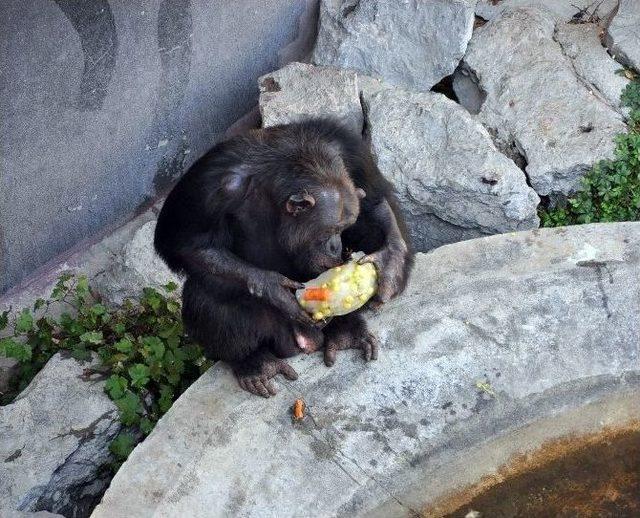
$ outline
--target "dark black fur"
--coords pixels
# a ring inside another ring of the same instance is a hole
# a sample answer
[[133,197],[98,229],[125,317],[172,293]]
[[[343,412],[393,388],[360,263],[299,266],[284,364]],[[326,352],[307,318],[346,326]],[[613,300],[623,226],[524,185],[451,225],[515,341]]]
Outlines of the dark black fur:
[[[381,276],[380,300],[385,301],[404,290],[413,259],[406,242],[406,233],[394,201],[391,187],[378,170],[362,140],[337,124],[327,120],[312,120],[307,122],[254,131],[218,144],[191,167],[168,196],[159,216],[155,236],[155,249],[173,270],[186,275],[183,297],[183,318],[188,331],[203,347],[209,359],[230,361],[244,389],[266,396],[275,392],[269,379],[279,372],[294,378],[295,372],[280,359],[301,352],[300,335],[313,345],[307,351],[318,349],[325,341],[327,364],[333,363],[336,350],[351,346],[363,348],[368,356],[375,356],[375,346],[361,317],[354,315],[336,318],[321,332],[295,301],[291,289],[339,262],[351,251],[365,251],[378,266]],[[325,192],[339,192],[342,223],[352,217],[356,222],[347,228],[336,227],[335,196],[323,201]],[[328,244],[330,232],[342,237],[342,259],[339,248]],[[352,339],[360,344],[347,344],[345,326],[353,328]],[[354,197],[354,186],[366,192],[365,198]]]

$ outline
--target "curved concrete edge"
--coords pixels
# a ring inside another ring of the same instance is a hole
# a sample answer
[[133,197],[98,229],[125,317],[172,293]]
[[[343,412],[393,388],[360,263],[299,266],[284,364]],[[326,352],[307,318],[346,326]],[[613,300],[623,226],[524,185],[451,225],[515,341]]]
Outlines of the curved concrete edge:
[[[146,441],[139,445],[114,479],[93,517],[158,516],[291,516],[360,515],[401,516],[419,512],[453,490],[473,482],[473,478],[506,462],[510,455],[537,444],[535,440],[508,443],[513,447],[493,450],[492,445],[525,426],[538,431],[538,443],[563,431],[557,420],[573,414],[583,419],[563,418],[574,424],[573,433],[588,432],[612,421],[612,414],[589,411],[596,402],[628,393],[640,394],[640,222],[540,230],[488,237],[445,246],[428,254],[419,254],[413,278],[405,294],[371,319],[371,325],[384,342],[379,361],[365,365],[354,352],[343,354],[332,370],[324,367],[318,355],[294,358],[291,362],[301,376],[295,383],[278,380],[280,394],[266,401],[240,391],[227,366],[218,363],[184,393]],[[304,397],[308,407],[306,419],[293,424],[288,410],[296,397]],[[460,475],[467,460],[489,458],[494,451],[495,458]],[[620,422],[634,417],[630,412],[618,416]]]
[[[453,462],[447,462],[441,465],[434,461],[421,475],[421,480],[415,480],[407,486],[406,492],[402,497],[402,501],[433,502],[420,510],[423,516],[440,516],[454,511],[477,493],[499,482],[506,474],[526,466],[526,459],[532,457],[545,446],[564,440],[580,443],[581,439],[595,434],[640,426],[640,377],[632,375],[631,379],[598,379],[600,396],[592,393],[585,399],[594,399],[589,403],[562,413],[541,419],[516,430],[471,448]],[[384,505],[370,513],[369,516],[389,516]],[[568,393],[583,388],[579,385],[566,388]]]

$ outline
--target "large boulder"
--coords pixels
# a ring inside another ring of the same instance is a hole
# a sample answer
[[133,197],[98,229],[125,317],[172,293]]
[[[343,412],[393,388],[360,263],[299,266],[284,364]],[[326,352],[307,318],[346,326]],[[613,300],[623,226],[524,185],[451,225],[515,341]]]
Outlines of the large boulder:
[[381,77],[391,83],[425,91],[453,72],[464,53],[473,29],[475,0],[436,0],[416,2],[380,0],[321,0],[318,37],[312,57],[313,63],[355,69],[367,74]]
[[605,41],[616,59],[640,72],[640,0],[620,0],[617,12],[611,21],[607,29]]
[[99,362],[96,356],[91,361],[83,364],[57,353],[12,404],[0,408],[0,516],[12,516],[13,511],[49,511],[67,516],[86,516],[107,487],[110,477],[107,465],[111,460],[109,445],[120,429],[117,408],[104,392],[104,382],[99,375],[90,375],[87,370],[97,366]]
[[[562,433],[580,433],[639,415],[640,375],[638,361],[640,342],[640,223],[627,223],[541,230],[489,237],[442,247],[427,255],[420,254],[407,292],[370,320],[383,343],[378,361],[364,363],[357,352],[344,353],[330,370],[323,365],[320,354],[291,359],[300,376],[294,383],[279,378],[280,394],[267,400],[242,392],[226,364],[216,364],[178,399],[147,439],[137,447],[115,477],[92,518],[120,518],[154,516],[398,516],[415,515],[441,493],[494,472],[504,461]],[[628,394],[628,407],[607,411],[592,406],[613,396]],[[306,399],[307,418],[293,423],[288,411],[297,397]],[[480,458],[475,448],[499,437],[502,443]]]
[[172,272],[160,257],[156,254],[153,243],[156,221],[152,220],[145,223],[124,243],[111,259],[111,263],[105,271],[95,277],[92,282],[106,302],[113,304],[121,304],[125,298],[137,298],[145,287],[152,287],[158,289],[170,282],[175,282],[178,286],[182,286],[182,280]]
[[564,55],[560,44],[554,38],[556,20],[545,11],[532,8],[509,9],[476,31],[469,44],[464,60],[470,75],[478,79],[480,88],[486,96],[478,117],[495,133],[498,144],[503,148],[516,148],[527,162],[526,170],[532,187],[541,195],[566,195],[578,190],[583,175],[599,160],[611,156],[614,149],[614,136],[626,130],[621,114],[595,94],[576,74],[572,61]]
[[302,121],[315,117],[334,117],[358,134],[362,132],[363,118],[355,72],[326,67],[316,67],[312,65],[297,62],[289,64],[280,70],[261,76],[258,82],[260,90],[259,105],[263,127]]
[[395,188],[416,249],[427,250],[443,244],[482,235],[536,228],[539,224],[536,209],[540,199],[527,184],[524,173],[515,164],[496,149],[488,132],[473,117],[457,104],[440,94],[381,87],[377,89],[364,89],[363,96],[372,149],[380,170]]

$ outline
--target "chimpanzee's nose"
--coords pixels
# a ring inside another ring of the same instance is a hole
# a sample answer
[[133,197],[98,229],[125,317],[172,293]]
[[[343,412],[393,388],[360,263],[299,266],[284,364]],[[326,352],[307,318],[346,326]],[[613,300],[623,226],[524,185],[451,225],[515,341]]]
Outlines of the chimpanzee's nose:
[[327,245],[327,250],[330,256],[334,258],[340,258],[342,254],[342,245],[341,238],[339,234],[333,236],[328,240]]

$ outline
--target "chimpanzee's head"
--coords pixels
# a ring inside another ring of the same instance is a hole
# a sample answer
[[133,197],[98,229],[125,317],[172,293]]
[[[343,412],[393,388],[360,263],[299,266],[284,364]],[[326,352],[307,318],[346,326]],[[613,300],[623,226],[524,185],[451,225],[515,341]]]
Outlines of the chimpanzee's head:
[[293,167],[293,174],[280,191],[281,217],[278,233],[278,240],[299,272],[310,277],[315,276],[330,268],[337,266],[345,260],[341,235],[344,230],[356,222],[360,211],[360,200],[366,195],[363,190],[355,187],[339,155],[326,149],[325,153],[315,150],[312,157],[300,157]]

